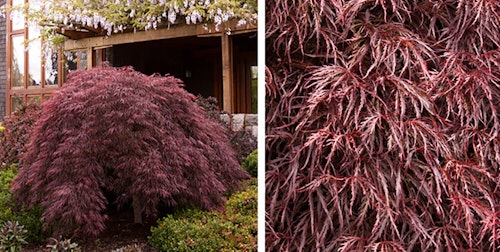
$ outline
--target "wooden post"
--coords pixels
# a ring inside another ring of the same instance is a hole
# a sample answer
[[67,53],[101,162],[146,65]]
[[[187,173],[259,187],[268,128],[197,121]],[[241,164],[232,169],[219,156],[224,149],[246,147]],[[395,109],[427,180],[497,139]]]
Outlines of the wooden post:
[[93,48],[91,47],[87,48],[86,47],[87,59],[87,69],[92,69],[93,67],[93,55],[94,57],[93,52]]
[[234,113],[234,101],[233,96],[234,98],[233,92],[234,94],[233,65],[232,40],[232,37],[223,32],[221,38],[222,58],[222,76],[223,86],[222,95],[223,97],[222,102],[223,106],[223,110],[229,113]]

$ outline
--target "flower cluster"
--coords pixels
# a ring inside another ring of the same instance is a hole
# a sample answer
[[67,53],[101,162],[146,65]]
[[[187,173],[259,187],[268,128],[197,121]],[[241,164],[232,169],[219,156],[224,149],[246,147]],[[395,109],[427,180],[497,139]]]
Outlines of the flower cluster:
[[178,23],[184,17],[186,24],[207,23],[214,22],[217,28],[223,23],[231,19],[238,20],[240,25],[245,24],[249,21],[257,19],[257,2],[253,0],[238,0],[234,1],[226,0],[149,0],[145,1],[139,0],[72,0],[64,1],[49,0],[45,1],[32,1],[28,4],[21,6],[8,6],[3,10],[4,17],[6,10],[10,10],[10,17],[27,14],[30,24],[41,25],[44,29],[42,36],[51,41],[61,41],[53,39],[58,32],[73,29],[102,30],[104,34],[108,36],[114,33],[119,33],[128,30],[149,30]]
[[72,24],[86,26],[92,25],[94,28],[101,27],[105,29],[109,34],[123,31],[128,26],[138,29],[144,29],[146,30],[157,27],[161,24],[172,24],[176,23],[179,16],[185,17],[187,23],[214,22],[219,25],[231,19],[249,20],[256,19],[256,1],[252,1],[207,0],[203,1],[187,0],[172,0],[168,1],[164,0],[159,1],[153,0],[148,1],[130,0],[100,1],[70,0],[70,4],[52,0],[44,3],[49,8],[42,8],[46,17],[63,17],[53,21],[67,25]]

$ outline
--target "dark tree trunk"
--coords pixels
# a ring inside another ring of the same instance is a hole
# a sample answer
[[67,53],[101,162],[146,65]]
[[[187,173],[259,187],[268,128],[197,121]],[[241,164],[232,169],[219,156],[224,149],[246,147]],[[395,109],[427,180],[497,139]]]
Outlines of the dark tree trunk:
[[142,207],[139,200],[138,196],[133,196],[133,205],[134,219],[134,223],[142,224],[143,223],[142,218]]

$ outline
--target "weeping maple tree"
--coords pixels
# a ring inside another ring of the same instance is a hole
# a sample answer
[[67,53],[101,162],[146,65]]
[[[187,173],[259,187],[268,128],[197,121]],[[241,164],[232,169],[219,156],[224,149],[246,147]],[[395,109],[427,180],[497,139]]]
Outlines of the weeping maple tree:
[[[12,183],[12,190],[19,205],[30,207],[40,205],[45,210],[42,218],[46,227],[50,227],[58,233],[73,233],[77,235],[97,235],[105,229],[106,216],[104,212],[110,204],[122,205],[132,200],[136,221],[141,221],[142,215],[157,216],[159,206],[167,207],[194,206],[209,210],[223,208],[224,193],[238,189],[241,181],[250,177],[239,165],[230,146],[223,127],[207,118],[204,111],[194,102],[194,96],[183,89],[181,81],[171,76],[147,76],[128,68],[117,69],[108,67],[89,70],[77,71],[71,74],[63,87],[49,100],[43,104],[40,118],[37,122],[26,153],[23,158],[23,166]],[[105,197],[110,194],[116,196],[116,201],[108,202],[113,198]]]
[[500,251],[500,120],[499,116],[500,94],[500,5],[498,1],[482,0],[473,1],[383,0],[282,1],[266,1],[267,66],[266,71],[267,134],[266,143],[266,248],[271,251]]

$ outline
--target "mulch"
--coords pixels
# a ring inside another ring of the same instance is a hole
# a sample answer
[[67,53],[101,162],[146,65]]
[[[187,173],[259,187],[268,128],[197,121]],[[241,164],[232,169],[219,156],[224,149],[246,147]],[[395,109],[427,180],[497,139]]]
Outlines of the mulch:
[[[98,252],[103,251],[110,252],[116,249],[129,245],[137,244],[140,248],[142,252],[155,252],[157,251],[148,244],[148,238],[151,234],[150,230],[151,226],[157,224],[153,221],[148,221],[144,224],[133,224],[133,211],[127,211],[123,212],[119,212],[109,213],[109,219],[106,224],[107,228],[99,237],[88,237],[71,239],[72,242],[76,242],[80,247],[82,252]],[[50,242],[48,241],[43,244],[30,244],[24,247],[22,251],[25,252],[32,252],[49,251],[51,250],[45,246]]]

